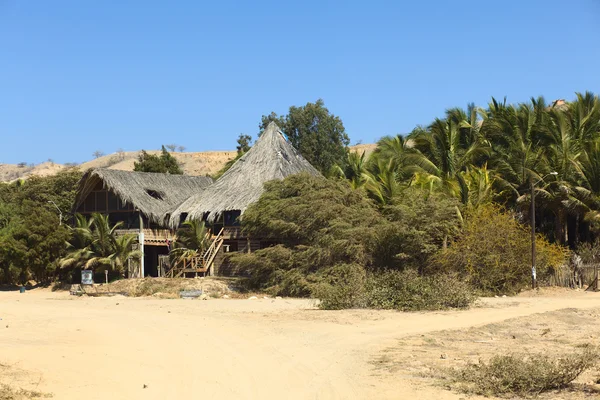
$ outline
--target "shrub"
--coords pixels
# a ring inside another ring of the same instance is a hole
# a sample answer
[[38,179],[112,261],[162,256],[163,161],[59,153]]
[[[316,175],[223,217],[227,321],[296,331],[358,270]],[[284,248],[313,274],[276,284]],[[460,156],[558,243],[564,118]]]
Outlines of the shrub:
[[[486,293],[514,293],[529,285],[531,280],[531,242],[529,229],[521,224],[511,215],[504,212],[499,206],[490,205],[480,207],[468,215],[462,232],[451,244],[447,250],[439,252],[433,259],[431,272],[459,273],[474,287]],[[536,238],[537,259],[536,264],[538,280],[543,281],[549,278],[552,272],[566,261],[568,254],[567,250],[557,245],[550,244],[541,235]]]
[[366,302],[369,307],[387,309],[395,309],[405,311],[430,310],[438,310],[452,308],[468,308],[476,299],[472,288],[464,282],[454,277],[445,275],[425,277],[419,275],[413,270],[405,271],[391,271],[372,273],[367,280],[366,289]]
[[582,373],[595,365],[599,356],[598,349],[588,346],[581,353],[562,357],[554,357],[542,354],[532,355],[522,355],[514,354],[494,356],[489,362],[480,362],[476,364],[470,364],[459,370],[454,370],[452,374],[453,381],[458,384],[458,388],[462,391],[484,395],[497,395],[510,394],[523,396],[530,395],[535,395],[545,391],[564,388],[572,382]]
[[314,285],[312,289],[312,296],[321,300],[320,308],[325,309],[338,309],[357,308],[365,306],[365,288],[366,274],[364,268],[356,264],[340,264],[321,272],[320,275],[320,282]]

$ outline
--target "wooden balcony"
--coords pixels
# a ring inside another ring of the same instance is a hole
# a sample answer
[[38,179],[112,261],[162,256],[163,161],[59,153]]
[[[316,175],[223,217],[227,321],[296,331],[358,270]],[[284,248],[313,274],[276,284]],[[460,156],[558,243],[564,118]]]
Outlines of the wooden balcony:
[[[170,230],[166,229],[143,229],[144,237],[144,245],[149,245],[160,246],[162,245],[167,246],[167,238],[172,242],[175,236]],[[130,234],[139,235],[139,229],[120,229],[116,231],[116,235],[121,235]]]

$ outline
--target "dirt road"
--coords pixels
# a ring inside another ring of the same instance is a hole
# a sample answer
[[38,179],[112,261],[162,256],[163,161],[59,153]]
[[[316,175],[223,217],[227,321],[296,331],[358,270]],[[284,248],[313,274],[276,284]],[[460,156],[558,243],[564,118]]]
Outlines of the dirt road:
[[585,308],[600,307],[600,293],[580,293],[558,297],[508,298],[485,299],[479,307],[466,311],[426,313],[402,313],[387,311],[353,310],[330,312],[315,310],[310,301],[292,299],[224,300],[160,300],[144,298],[80,298],[44,290],[36,290],[21,294],[14,292],[0,292],[0,361],[30,373],[17,384],[54,394],[55,399],[174,399],[178,398],[237,399],[457,399],[462,397],[437,388],[415,388],[400,376],[395,380],[374,375],[370,362],[399,337],[445,329],[460,329],[563,308]]

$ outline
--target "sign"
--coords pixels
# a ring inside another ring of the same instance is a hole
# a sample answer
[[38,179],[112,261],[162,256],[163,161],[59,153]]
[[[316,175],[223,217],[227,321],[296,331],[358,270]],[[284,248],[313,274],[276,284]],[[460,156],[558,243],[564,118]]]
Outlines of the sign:
[[81,273],[81,283],[86,285],[90,285],[94,284],[93,277],[93,271],[89,270],[82,270]]

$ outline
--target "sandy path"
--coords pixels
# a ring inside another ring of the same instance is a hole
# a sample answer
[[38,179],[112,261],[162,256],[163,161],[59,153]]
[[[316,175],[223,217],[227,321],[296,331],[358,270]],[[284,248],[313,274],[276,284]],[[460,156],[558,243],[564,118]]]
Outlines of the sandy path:
[[457,399],[461,396],[433,388],[414,388],[401,378],[392,380],[374,376],[369,361],[401,336],[445,329],[459,329],[564,308],[583,308],[600,307],[600,294],[580,293],[570,297],[486,299],[482,307],[467,311],[410,314],[384,311],[356,310],[329,312],[314,310],[310,302],[303,300],[211,300],[207,301],[112,298],[77,298],[44,290],[36,290],[25,293],[0,292],[0,362],[13,364],[42,378],[38,389],[54,393],[55,399],[159,399],[182,398],[237,399],[391,399],[414,398]]

